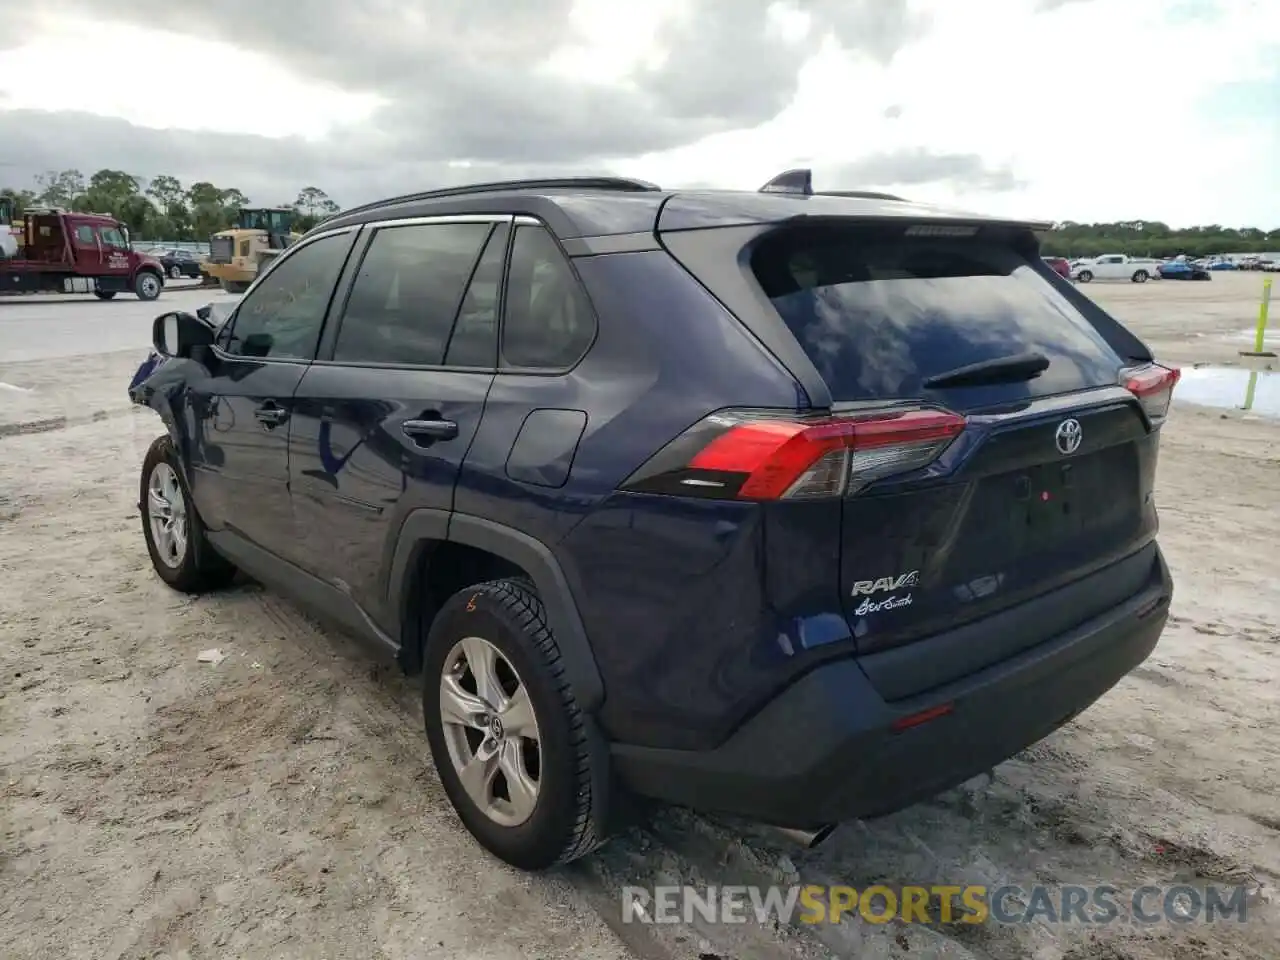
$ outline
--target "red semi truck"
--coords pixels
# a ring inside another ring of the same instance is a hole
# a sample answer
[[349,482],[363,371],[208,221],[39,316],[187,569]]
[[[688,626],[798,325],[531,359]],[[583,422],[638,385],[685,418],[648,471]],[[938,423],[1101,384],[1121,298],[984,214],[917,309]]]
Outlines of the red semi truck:
[[111,216],[88,213],[75,213],[53,208],[26,209],[19,227],[13,223],[11,202],[0,197],[0,293],[58,292],[92,294],[105,301],[123,292],[133,292],[140,300],[156,300],[164,286],[164,271],[158,260],[133,251],[126,228]]

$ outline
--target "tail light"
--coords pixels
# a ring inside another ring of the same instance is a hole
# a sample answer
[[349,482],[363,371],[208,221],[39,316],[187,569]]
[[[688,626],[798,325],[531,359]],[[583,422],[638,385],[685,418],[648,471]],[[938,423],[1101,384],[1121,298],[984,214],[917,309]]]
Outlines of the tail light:
[[1123,371],[1122,377],[1125,387],[1137,397],[1153,425],[1159,425],[1167,415],[1171,403],[1173,390],[1180,378],[1180,370],[1176,368],[1169,368],[1153,363]]
[[625,482],[622,489],[685,496],[747,500],[810,499],[837,497],[853,493],[882,478],[921,468],[934,461],[965,428],[965,418],[945,410],[916,408],[879,411],[846,416],[802,417],[762,411],[725,411],[708,416],[661,450]]

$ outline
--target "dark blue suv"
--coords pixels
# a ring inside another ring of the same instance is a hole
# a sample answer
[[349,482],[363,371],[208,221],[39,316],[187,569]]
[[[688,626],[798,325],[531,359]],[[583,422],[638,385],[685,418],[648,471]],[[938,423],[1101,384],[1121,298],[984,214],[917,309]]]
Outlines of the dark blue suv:
[[1173,586],[1159,548],[1153,491],[1159,436],[1178,373],[1154,363],[1149,348],[1040,260],[1035,223],[949,212],[876,193],[815,194],[806,171],[789,171],[758,192],[666,190],[638,181],[605,178],[506,182],[416,194],[351,210],[319,225],[266,269],[229,313],[166,314],[155,321],[155,350],[129,387],[168,427],[147,453],[141,474],[141,522],[157,574],[184,592],[220,587],[239,569],[395,654],[406,671],[421,673],[425,726],[436,769],[462,820],[483,846],[510,863],[532,869],[585,854],[604,839],[615,789],[821,834],[836,821],[891,813],[992,767],[1077,715],[1150,654],[1166,621]]

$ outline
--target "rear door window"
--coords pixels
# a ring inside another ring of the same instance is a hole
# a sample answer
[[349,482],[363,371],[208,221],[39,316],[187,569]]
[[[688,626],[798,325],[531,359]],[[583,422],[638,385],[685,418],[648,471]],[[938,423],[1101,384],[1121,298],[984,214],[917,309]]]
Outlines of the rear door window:
[[[930,238],[874,230],[806,228],[780,231],[764,239],[753,252],[751,264],[757,280],[787,326],[825,380],[836,402],[897,399],[946,394],[966,408],[1016,397],[1039,396],[1115,383],[1120,359],[1090,322],[1046,280],[1023,254],[997,241],[966,237]],[[1032,381],[930,391],[922,385],[928,378],[963,366],[1031,351],[1041,352],[1051,361],[1048,369]]]

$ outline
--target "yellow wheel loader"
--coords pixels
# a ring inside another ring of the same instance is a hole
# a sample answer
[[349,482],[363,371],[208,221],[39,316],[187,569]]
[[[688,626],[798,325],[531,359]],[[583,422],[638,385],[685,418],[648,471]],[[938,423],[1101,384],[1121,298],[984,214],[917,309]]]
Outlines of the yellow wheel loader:
[[210,240],[210,253],[201,266],[204,284],[220,286],[225,292],[242,293],[257,276],[260,267],[298,239],[301,235],[292,231],[294,211],[288,208],[246,208],[239,210],[236,226],[213,235]]

